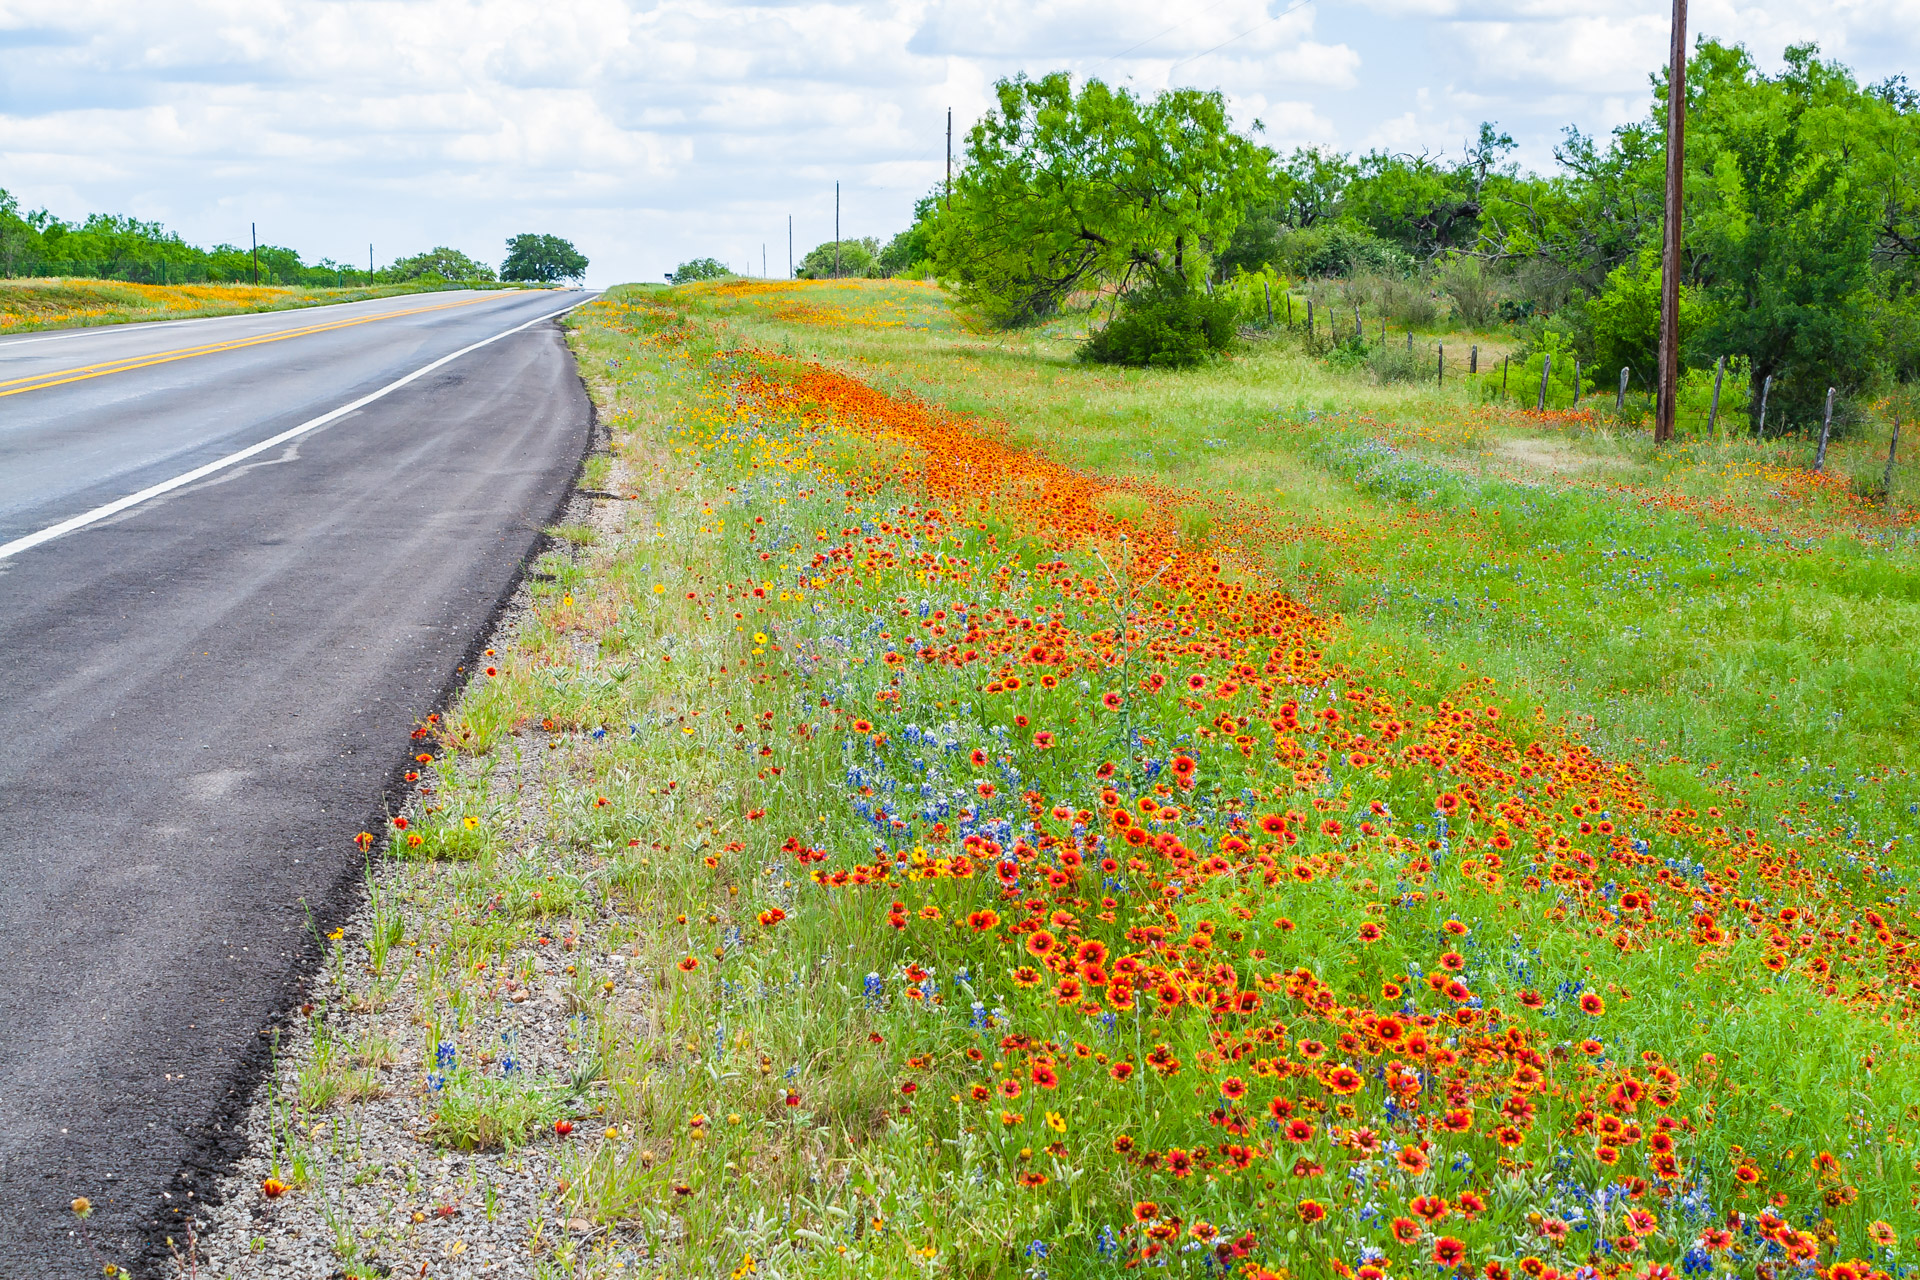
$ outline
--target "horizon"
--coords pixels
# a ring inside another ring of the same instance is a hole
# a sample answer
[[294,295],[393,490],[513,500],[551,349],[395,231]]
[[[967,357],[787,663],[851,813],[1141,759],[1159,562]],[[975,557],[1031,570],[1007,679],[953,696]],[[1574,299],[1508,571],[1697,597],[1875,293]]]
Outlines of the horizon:
[[[497,266],[509,235],[529,231],[566,236],[590,258],[589,284],[657,280],[684,260],[710,256],[745,275],[787,275],[787,215],[794,216],[793,260],[833,237],[834,181],[842,183],[842,239],[892,236],[945,171],[946,108],[952,107],[956,162],[997,78],[1062,70],[1151,94],[1167,87],[1220,88],[1238,126],[1283,155],[1298,146],[1453,155],[1485,119],[1514,136],[1522,170],[1553,172],[1553,149],[1569,124],[1595,136],[1647,115],[1667,40],[1667,5],[1619,3],[1569,17],[1525,0],[1463,14],[1459,0],[1371,0],[1367,3],[1220,0],[1172,22],[1162,6],[1061,3],[742,5],[681,0],[641,13],[613,1],[559,13],[517,0],[334,6],[299,0],[262,19],[208,0],[154,3],[133,14],[40,1],[0,16],[0,188],[69,222],[100,212],[159,222],[193,245],[246,244],[248,225],[308,260],[364,261],[369,240],[381,265],[443,244]],[[1764,72],[1777,71],[1785,46],[1812,39],[1865,84],[1902,72],[1914,43],[1902,6],[1883,0],[1862,6],[1700,3],[1688,36],[1744,44]]]

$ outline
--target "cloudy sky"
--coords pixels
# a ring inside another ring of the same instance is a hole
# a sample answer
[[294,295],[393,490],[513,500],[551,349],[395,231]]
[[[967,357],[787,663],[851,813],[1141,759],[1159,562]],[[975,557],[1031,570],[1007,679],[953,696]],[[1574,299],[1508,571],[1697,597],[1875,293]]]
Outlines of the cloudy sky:
[[[1667,0],[1187,0],[800,0],[754,4],[707,0],[0,0],[0,187],[66,218],[107,210],[161,220],[198,243],[246,242],[249,227],[308,256],[365,262],[370,241],[380,262],[444,242],[496,263],[506,236],[526,229],[566,235],[591,257],[593,283],[657,277],[687,257],[712,255],[743,269],[785,274],[789,214],[798,252],[833,235],[833,182],[842,182],[844,233],[885,237],[905,224],[914,198],[940,179],[949,106],[958,138],[987,103],[996,77],[1064,68],[1153,91],[1172,84],[1224,89],[1240,122],[1262,121],[1269,144],[1454,151],[1487,118],[1520,140],[1522,162],[1546,168],[1563,125],[1597,132],[1646,113],[1648,73],[1666,57]],[[1694,0],[1693,31],[1741,41],[1770,69],[1787,43],[1814,39],[1868,80],[1914,71],[1920,0]]]

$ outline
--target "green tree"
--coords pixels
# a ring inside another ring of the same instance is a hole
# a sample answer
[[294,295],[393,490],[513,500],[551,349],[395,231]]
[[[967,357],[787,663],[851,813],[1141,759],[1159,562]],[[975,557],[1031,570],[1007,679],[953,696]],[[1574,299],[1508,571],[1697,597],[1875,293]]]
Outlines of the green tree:
[[877,237],[870,237],[823,242],[805,255],[796,269],[796,276],[803,279],[864,278],[883,274],[877,267],[882,250]]
[[524,233],[511,237],[507,242],[508,254],[501,268],[501,278],[508,281],[550,284],[565,280],[578,281],[584,278],[590,261],[569,241],[555,235]]
[[1102,280],[1125,286],[1139,276],[1198,284],[1245,214],[1269,189],[1271,152],[1231,130],[1223,95],[1183,89],[1167,91],[1148,101],[1091,79],[1076,93],[1066,72],[1034,80],[1021,76],[996,84],[997,105],[968,134],[966,163],[953,184],[952,207],[935,218],[931,239],[935,264],[962,304],[995,325],[1015,325],[1051,314],[1073,290]]
[[1880,371],[1872,256],[1887,201],[1887,174],[1875,162],[1874,126],[1890,106],[1861,92],[1841,66],[1819,60],[1813,45],[1788,48],[1785,69],[1775,78],[1758,73],[1746,51],[1702,40],[1690,62],[1688,91],[1691,267],[1708,301],[1695,359],[1721,353],[1747,356],[1752,377],[1750,410],[1757,430],[1760,389],[1769,374],[1776,380],[1770,399],[1785,422],[1812,422],[1830,384],[1848,393],[1863,389]]
[[669,277],[671,283],[678,285],[706,280],[723,278],[733,273],[726,265],[711,257],[703,257],[681,263]]
[[[431,277],[452,281],[493,281],[496,277],[492,267],[473,259],[461,251],[445,246],[437,246],[429,251],[398,260],[379,274],[385,280],[408,281]],[[269,265],[286,265],[272,262],[272,251],[262,247],[263,280],[267,277]],[[284,255],[292,251],[279,251]]]

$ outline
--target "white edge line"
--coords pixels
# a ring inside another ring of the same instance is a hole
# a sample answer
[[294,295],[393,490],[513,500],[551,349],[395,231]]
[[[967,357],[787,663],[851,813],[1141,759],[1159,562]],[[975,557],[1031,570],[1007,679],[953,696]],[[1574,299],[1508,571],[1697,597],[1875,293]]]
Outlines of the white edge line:
[[403,387],[446,364],[487,345],[593,301],[597,293],[571,305],[537,317],[437,359],[364,396],[257,443],[169,479],[14,540],[0,544],[0,561],[32,548],[105,519],[198,480],[331,423]]

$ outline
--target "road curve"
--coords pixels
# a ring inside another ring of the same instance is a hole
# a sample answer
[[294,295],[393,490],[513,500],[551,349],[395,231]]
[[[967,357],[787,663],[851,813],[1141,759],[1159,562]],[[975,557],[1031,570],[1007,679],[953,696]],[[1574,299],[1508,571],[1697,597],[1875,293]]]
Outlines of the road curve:
[[[350,906],[361,869],[351,837],[379,814],[409,750],[408,731],[445,696],[564,497],[591,435],[591,411],[556,323],[543,320],[453,360],[335,420],[114,515],[0,558],[0,1072],[0,1203],[13,1227],[0,1251],[0,1278],[99,1275],[67,1206],[83,1194],[97,1207],[88,1229],[104,1257],[159,1271],[158,1240],[211,1184],[276,1022],[294,1002],[313,923],[324,929]],[[293,312],[0,340],[0,544],[8,544],[272,439],[445,357],[587,296],[543,292],[425,295]]]

